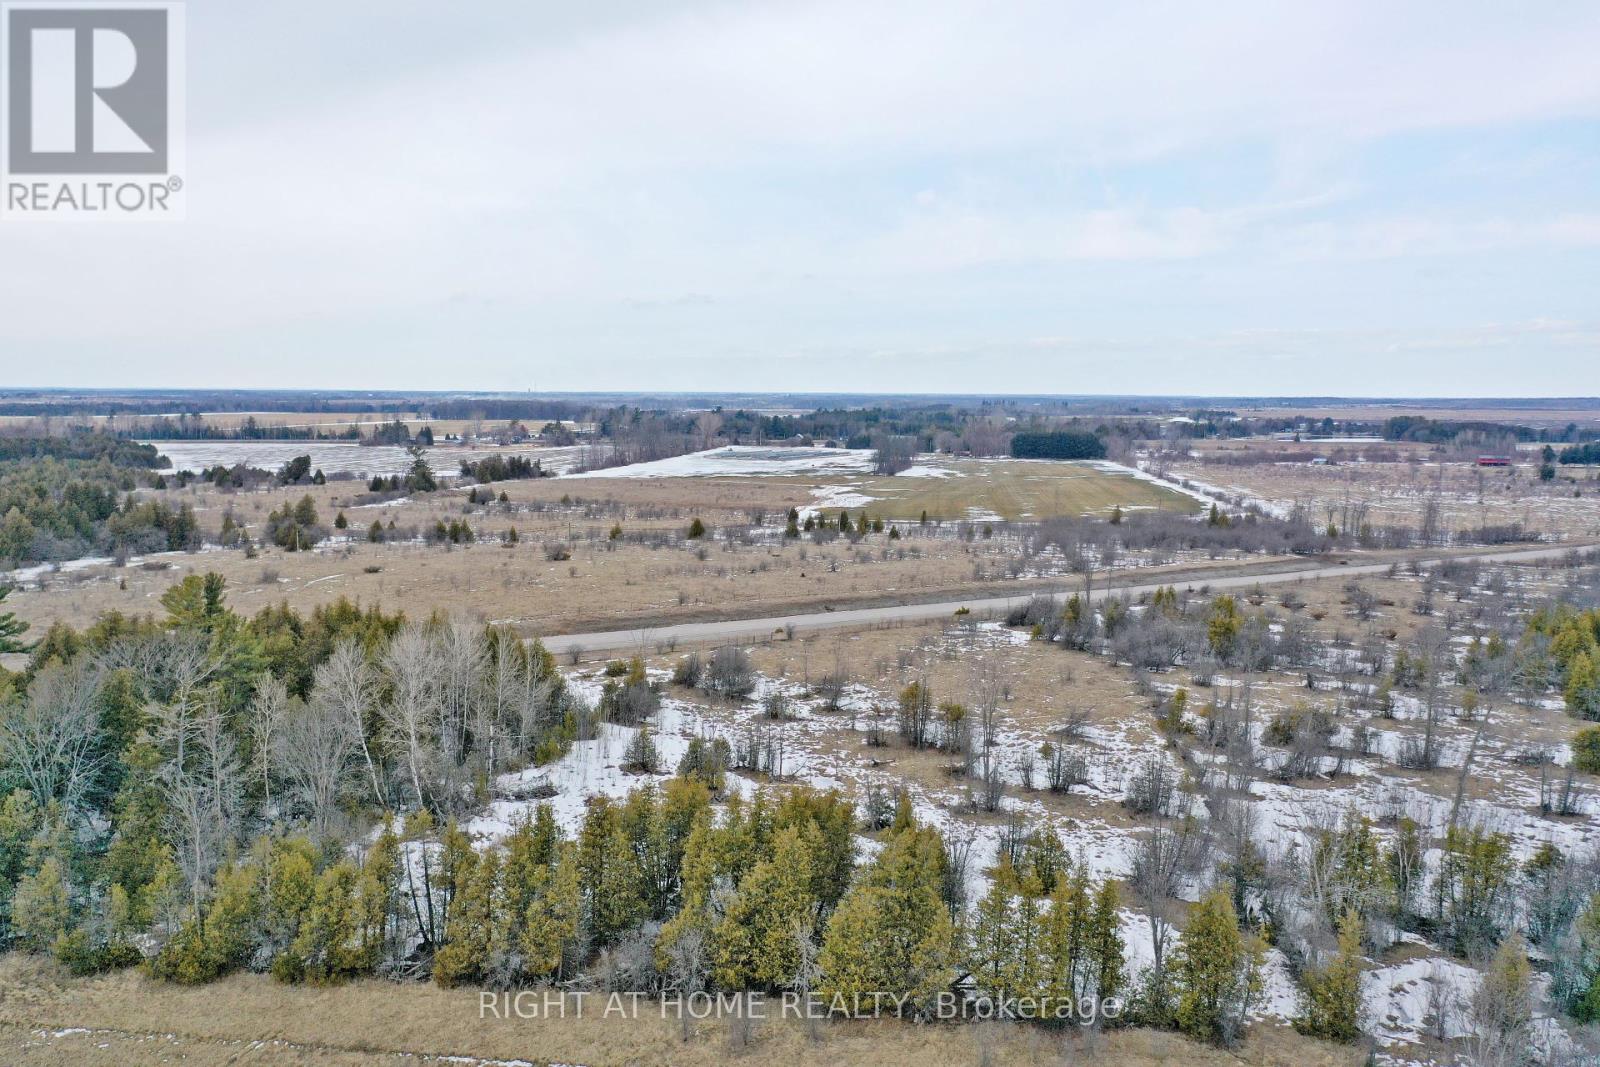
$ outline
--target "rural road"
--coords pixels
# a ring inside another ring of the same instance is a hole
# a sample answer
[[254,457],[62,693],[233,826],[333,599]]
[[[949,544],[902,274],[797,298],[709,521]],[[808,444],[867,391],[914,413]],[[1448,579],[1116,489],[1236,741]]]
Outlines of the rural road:
[[[675,624],[656,627],[545,636],[540,639],[548,650],[558,655],[577,649],[586,652],[649,650],[663,644],[715,642],[765,638],[791,627],[796,635],[832,629],[949,619],[957,609],[965,607],[979,618],[999,616],[1037,595],[1066,595],[1058,591],[1036,590],[1013,596],[892,605],[770,617]],[[1117,584],[1093,590],[1092,598],[1097,601],[1109,593],[1145,594],[1169,584],[1183,586],[1201,585],[1218,590],[1336,577],[1352,577],[1385,573],[1395,561],[1370,564],[1326,565],[1293,570],[1249,572],[1191,580],[1179,576],[1138,584]],[[1449,559],[1485,562],[1518,562],[1561,557],[1584,546],[1566,545],[1533,549],[1491,550],[1454,555]],[[1417,562],[1429,566],[1444,562],[1443,558],[1424,558]]]

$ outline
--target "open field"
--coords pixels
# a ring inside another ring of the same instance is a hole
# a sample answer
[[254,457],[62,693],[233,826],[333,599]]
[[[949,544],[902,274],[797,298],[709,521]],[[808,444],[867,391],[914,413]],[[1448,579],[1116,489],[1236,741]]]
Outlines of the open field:
[[1296,406],[1247,405],[1240,412],[1258,416],[1294,419],[1312,422],[1326,417],[1379,422],[1396,416],[1419,416],[1438,421],[1478,421],[1560,428],[1572,422],[1583,428],[1600,425],[1600,409],[1593,405],[1567,407],[1537,404],[1475,407],[1468,403],[1458,407],[1402,402],[1391,403],[1360,403]]
[[756,1025],[747,1045],[734,1047],[726,1021],[699,1022],[686,1042],[676,1019],[662,1020],[654,1002],[638,1021],[589,1017],[560,1020],[480,1019],[478,992],[369,981],[331,988],[286,987],[262,976],[239,976],[207,987],[185,988],[154,982],[134,973],[77,981],[40,962],[10,956],[0,961],[0,1061],[19,1067],[142,1067],[172,1063],[349,1067],[448,1062],[466,1067],[557,1063],[601,1067],[713,1067],[729,1063],[810,1067],[939,1067],[988,1063],[1000,1067],[1040,1067],[1079,1060],[1143,1067],[1180,1061],[1199,1067],[1343,1067],[1360,1062],[1358,1054],[1309,1041],[1284,1028],[1261,1027],[1241,1049],[1221,1052],[1171,1034],[1143,1030],[1055,1034],[1003,1026],[935,1026],[866,1021],[826,1025],[815,1040],[796,1022],[773,1019]]
[[[408,450],[398,446],[366,445],[342,441],[150,441],[170,462],[169,471],[187,470],[195,473],[212,467],[242,464],[273,472],[300,455],[310,455],[313,470],[321,469],[327,477],[346,475],[362,478],[403,474],[414,461]],[[579,461],[583,450],[576,447],[556,448],[535,446],[456,445],[442,442],[423,453],[440,475],[455,474],[462,461],[475,462],[493,455],[517,456],[540,461],[548,471],[559,473],[572,469]]]
[[608,482],[673,479],[732,479],[754,475],[811,495],[815,507],[861,508],[883,518],[910,521],[925,516],[933,520],[1034,521],[1063,516],[1094,515],[1105,517],[1118,507],[1127,510],[1160,509],[1190,514],[1199,509],[1197,500],[1111,464],[1087,462],[956,458],[929,455],[895,476],[873,475],[870,450],[743,447],[712,450],[672,459],[586,473],[578,478]]
[[951,472],[947,475],[844,478],[839,481],[843,492],[871,499],[870,510],[888,519],[915,520],[923,513],[938,519],[1002,519],[1010,521],[1030,521],[1065,515],[1108,515],[1116,508],[1127,510],[1156,508],[1190,514],[1200,509],[1198,501],[1166,488],[1086,464],[1056,461],[952,460],[931,469]]
[[[22,617],[43,626],[56,619],[84,626],[100,611],[156,612],[162,592],[188,574],[215,570],[228,580],[231,604],[247,613],[283,601],[302,611],[343,596],[414,611],[440,607],[536,633],[602,628],[639,621],[701,618],[721,612],[813,610],[866,597],[924,597],[938,590],[991,592],[998,584],[1056,579],[1070,572],[1060,553],[1025,553],[1026,529],[994,521],[984,537],[978,523],[900,524],[901,536],[795,542],[780,536],[787,509],[812,507],[856,475],[821,473],[803,476],[546,478],[500,483],[509,503],[468,506],[462,489],[409,498],[372,497],[358,481],[331,481],[326,485],[234,491],[197,483],[152,494],[175,506],[188,503],[213,537],[226,514],[258,532],[270,511],[309,494],[326,526],[342,511],[350,528],[306,553],[262,545],[254,559],[238,549],[166,554],[123,567],[108,561],[28,568],[10,602]],[[1072,464],[1020,462],[972,465],[969,474],[945,477],[856,478],[861,484],[883,484],[883,499],[851,507],[856,516],[888,508],[891,493],[906,488],[894,505],[914,520],[926,506],[936,518],[941,507],[959,515],[983,506],[1025,503],[1043,514],[1075,514],[1120,502],[1125,509],[1163,505],[1183,512],[1199,506],[1193,499],[1138,479]],[[365,537],[374,520],[415,532],[460,519],[469,522],[477,538],[471,545],[429,545],[413,539],[371,544]],[[704,542],[688,542],[683,534],[696,516],[713,531]],[[1127,558],[1123,566],[1180,562]],[[513,546],[500,541],[514,527],[520,539]],[[436,450],[441,462],[458,451]]]
[[[1443,522],[1452,528],[1519,523],[1531,530],[1580,538],[1600,536],[1600,472],[1580,467],[1558,467],[1556,480],[1546,483],[1537,478],[1537,462],[1487,469],[1468,462],[1439,460],[1414,450],[1415,462],[1271,462],[1234,465],[1192,458],[1172,461],[1166,466],[1172,476],[1197,480],[1222,489],[1228,496],[1262,501],[1281,514],[1301,507],[1315,524],[1360,522],[1417,524],[1430,502],[1436,502]],[[1341,450],[1312,442],[1296,445],[1252,442],[1247,450],[1272,455],[1275,450],[1315,451],[1330,454]],[[1199,453],[1202,457],[1228,454],[1220,446]]]
[[[369,412],[320,412],[231,411],[227,412],[201,412],[198,417],[214,429],[237,430],[252,420],[262,428],[316,429],[323,434],[336,434],[353,427],[368,436],[375,427],[401,421],[413,434],[428,426],[437,437],[492,431],[506,425],[506,420],[430,418],[416,412],[377,413]],[[0,415],[0,429],[33,432],[47,429],[57,432],[70,427],[94,428],[114,432],[130,433],[150,423],[157,415],[131,414],[101,415],[86,414],[41,416],[40,415]],[[569,420],[526,419],[522,423],[535,433],[545,422],[562,421],[570,429],[581,425]]]

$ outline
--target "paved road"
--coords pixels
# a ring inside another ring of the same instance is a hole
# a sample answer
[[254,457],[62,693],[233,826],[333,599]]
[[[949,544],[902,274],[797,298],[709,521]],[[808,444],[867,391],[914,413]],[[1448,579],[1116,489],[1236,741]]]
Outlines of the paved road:
[[[577,648],[587,652],[626,650],[652,651],[661,644],[716,642],[764,638],[792,627],[795,635],[833,629],[948,619],[963,606],[979,617],[996,617],[1042,593],[1031,592],[1012,596],[884,606],[751,619],[674,624],[659,627],[547,636],[541,639],[548,650],[559,655]],[[1335,577],[1350,577],[1385,573],[1394,561],[1370,564],[1328,565],[1291,570],[1253,572],[1246,570],[1228,575],[1190,580],[1177,576],[1141,584],[1118,584],[1093,590],[1095,601],[1110,593],[1138,596],[1169,584],[1184,586],[1203,585],[1217,590]],[[1482,562],[1518,562],[1560,557],[1572,551],[1575,545],[1534,549],[1490,550],[1455,555],[1451,559],[1470,559]],[[1422,559],[1422,565],[1436,565],[1441,559]]]

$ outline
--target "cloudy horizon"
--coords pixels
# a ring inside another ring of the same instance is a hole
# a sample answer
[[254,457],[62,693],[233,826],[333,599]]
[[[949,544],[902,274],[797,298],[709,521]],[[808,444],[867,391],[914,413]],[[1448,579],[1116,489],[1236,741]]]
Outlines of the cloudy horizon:
[[1191,5],[965,4],[532,4],[285,0],[271,5],[188,5],[188,220],[168,225],[0,225],[0,385],[508,390],[1422,396],[1571,396],[1598,393],[1600,225],[1600,7],[1573,3],[1516,11],[1486,4],[1219,5],[1200,14]]

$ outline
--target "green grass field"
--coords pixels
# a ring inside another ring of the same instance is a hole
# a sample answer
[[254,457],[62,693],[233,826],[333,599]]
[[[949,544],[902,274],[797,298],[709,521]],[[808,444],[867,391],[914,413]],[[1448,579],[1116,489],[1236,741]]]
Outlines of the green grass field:
[[957,472],[954,477],[829,476],[826,485],[848,486],[850,490],[876,499],[865,508],[870,514],[888,519],[916,520],[925,509],[930,519],[953,520],[998,516],[1006,520],[1034,521],[1060,516],[1107,515],[1118,505],[1124,509],[1159,509],[1191,514],[1202,506],[1190,497],[1143,480],[1073,462],[957,460],[944,464]]

